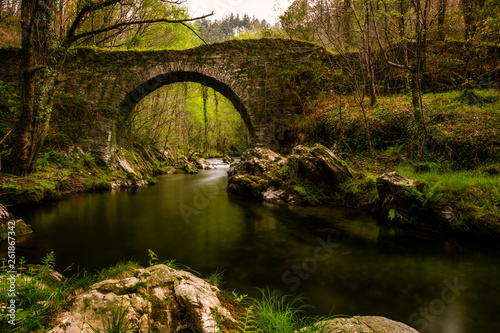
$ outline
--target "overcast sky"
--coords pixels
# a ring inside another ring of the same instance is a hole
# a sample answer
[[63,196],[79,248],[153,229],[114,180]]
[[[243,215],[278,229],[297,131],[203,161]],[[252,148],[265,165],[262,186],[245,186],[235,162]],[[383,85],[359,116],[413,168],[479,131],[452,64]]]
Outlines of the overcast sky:
[[187,0],[186,4],[190,10],[190,13],[194,16],[199,16],[210,13],[214,10],[214,15],[208,18],[212,20],[223,18],[231,13],[240,14],[240,16],[247,13],[251,18],[254,14],[259,19],[264,19],[272,24],[278,21],[278,16],[284,12],[290,5],[292,1],[290,0]]

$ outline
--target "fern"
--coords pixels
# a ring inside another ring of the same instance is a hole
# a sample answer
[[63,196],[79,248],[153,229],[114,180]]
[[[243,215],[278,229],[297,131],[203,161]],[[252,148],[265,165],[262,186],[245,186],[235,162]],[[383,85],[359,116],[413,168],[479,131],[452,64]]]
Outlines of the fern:
[[[256,319],[254,315],[253,306],[249,306],[244,314],[244,317],[241,318],[239,322],[239,329],[237,332],[241,333],[252,332],[263,332],[261,329],[256,326]],[[231,331],[234,332],[236,331]]]
[[413,186],[404,186],[404,192],[406,196],[407,197],[416,201],[418,201],[422,202],[424,199],[423,194],[419,191]]
[[393,221],[395,219],[396,215],[396,209],[392,208],[394,209],[390,209],[388,213],[388,216],[389,220]]
[[52,251],[48,253],[40,260],[46,269],[53,269],[55,266],[55,255],[53,251]]
[[393,208],[389,210],[388,215],[389,220],[392,221],[397,218],[398,219],[402,222],[407,222],[408,220],[406,217],[396,210],[396,209]]
[[440,202],[444,195],[440,187],[441,182],[438,182],[432,186],[426,186],[424,192],[422,208],[427,209],[437,208],[440,206]]
[[152,266],[153,266],[159,263],[159,259],[155,252],[154,252],[150,249],[148,249],[150,261],[149,259],[149,265]]

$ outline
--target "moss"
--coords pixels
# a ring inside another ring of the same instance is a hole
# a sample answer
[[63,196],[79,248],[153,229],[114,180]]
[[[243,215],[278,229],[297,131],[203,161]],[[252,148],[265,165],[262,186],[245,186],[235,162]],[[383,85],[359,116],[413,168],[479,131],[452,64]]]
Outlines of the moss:
[[302,184],[300,185],[296,185],[292,187],[295,192],[301,197],[304,202],[304,204],[311,205],[315,206],[324,204],[329,201],[330,197],[326,195],[321,189],[310,184]]

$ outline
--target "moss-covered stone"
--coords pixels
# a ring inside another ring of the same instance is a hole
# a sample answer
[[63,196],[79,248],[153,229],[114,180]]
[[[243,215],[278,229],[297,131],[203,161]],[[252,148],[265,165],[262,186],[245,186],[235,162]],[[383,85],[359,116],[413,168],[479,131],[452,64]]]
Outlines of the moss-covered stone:
[[164,265],[157,265],[144,269],[136,269],[127,277],[99,282],[93,285],[89,291],[77,296],[68,310],[58,316],[51,333],[65,333],[79,332],[91,329],[103,329],[105,320],[120,311],[125,315],[128,328],[136,328],[142,331],[209,332],[213,332],[214,327],[221,324],[225,327],[237,327],[238,310],[242,307],[227,298],[221,298],[221,291],[216,287],[190,273],[173,269]]
[[228,191],[258,198],[271,202],[279,204],[310,205],[317,205],[327,203],[331,197],[340,189],[340,185],[352,177],[352,173],[345,163],[339,159],[330,151],[322,145],[318,145],[310,149],[300,146],[295,148],[294,153],[287,157],[282,156],[269,149],[258,148],[252,149],[243,154],[241,161],[232,165],[229,170]]

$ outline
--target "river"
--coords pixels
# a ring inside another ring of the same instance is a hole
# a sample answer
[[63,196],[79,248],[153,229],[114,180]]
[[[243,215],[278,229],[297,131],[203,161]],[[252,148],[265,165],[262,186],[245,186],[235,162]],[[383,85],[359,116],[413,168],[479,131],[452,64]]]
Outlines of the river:
[[91,271],[111,266],[120,260],[136,260],[147,265],[149,248],[162,260],[173,259],[203,274],[224,270],[224,289],[256,297],[260,294],[257,288],[268,288],[280,293],[304,296],[307,303],[315,307],[308,312],[315,315],[380,315],[409,324],[422,332],[452,333],[500,332],[500,322],[496,320],[500,303],[500,247],[434,237],[428,234],[390,230],[379,226],[368,214],[354,210],[330,208],[284,208],[237,196],[228,195],[225,188],[227,180],[227,166],[216,160],[217,170],[202,171],[196,175],[163,175],[156,186],[80,195],[31,209],[12,209],[15,216],[28,222],[36,232],[17,250],[32,263],[51,250],[55,252],[58,268],[62,270],[72,264],[72,273],[81,268]]

